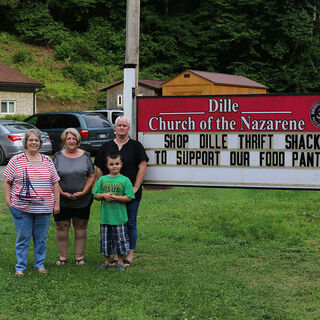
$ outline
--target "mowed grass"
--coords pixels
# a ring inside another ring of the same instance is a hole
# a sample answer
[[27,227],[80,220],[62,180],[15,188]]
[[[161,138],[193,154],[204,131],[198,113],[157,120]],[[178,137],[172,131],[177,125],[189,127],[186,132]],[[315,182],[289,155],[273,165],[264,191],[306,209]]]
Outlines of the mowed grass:
[[2,195],[0,205],[0,319],[212,319],[235,320],[262,319],[297,320],[320,319],[320,259],[319,246],[320,240],[319,191],[200,188],[186,188],[178,187],[167,190],[145,190],[139,213],[139,239],[134,264],[122,274],[112,270],[98,270],[104,258],[99,254],[99,203],[94,203],[89,224],[85,266],[77,266],[74,262],[74,247],[71,243],[70,263],[60,267],[54,266],[58,255],[55,239],[54,222],[50,225],[46,265],[50,273],[44,277],[32,270],[33,248],[30,249],[28,269],[24,278],[16,278],[14,274],[15,256],[14,252],[15,232],[12,220]]

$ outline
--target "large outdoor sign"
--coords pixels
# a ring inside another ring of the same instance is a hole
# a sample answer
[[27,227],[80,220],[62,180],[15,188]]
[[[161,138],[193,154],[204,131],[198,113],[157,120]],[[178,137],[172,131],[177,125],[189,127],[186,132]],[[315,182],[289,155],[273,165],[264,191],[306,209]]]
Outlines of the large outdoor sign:
[[207,96],[189,97],[138,97],[138,140],[143,144],[150,159],[144,183],[149,184],[207,186],[256,187],[291,188],[320,189],[320,95],[306,95]]

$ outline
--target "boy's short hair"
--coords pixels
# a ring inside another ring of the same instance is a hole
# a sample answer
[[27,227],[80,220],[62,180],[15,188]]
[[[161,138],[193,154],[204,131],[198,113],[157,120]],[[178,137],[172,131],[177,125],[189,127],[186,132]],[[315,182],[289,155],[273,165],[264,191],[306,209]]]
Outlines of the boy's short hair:
[[122,158],[120,153],[116,152],[112,152],[110,153],[106,156],[106,162],[108,162],[108,158],[113,159],[113,160],[118,158],[119,157],[122,162]]

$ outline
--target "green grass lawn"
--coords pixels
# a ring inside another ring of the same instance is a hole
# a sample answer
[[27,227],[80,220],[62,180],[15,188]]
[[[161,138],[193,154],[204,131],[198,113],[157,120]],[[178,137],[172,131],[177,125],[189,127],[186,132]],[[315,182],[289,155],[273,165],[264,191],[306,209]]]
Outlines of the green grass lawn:
[[55,241],[54,221],[50,225],[46,265],[50,274],[43,276],[32,270],[33,254],[31,247],[29,257],[29,266],[24,278],[16,278],[14,274],[15,256],[14,252],[15,232],[11,216],[5,205],[3,193],[0,202],[0,319],[204,319],[240,320],[245,319],[320,320],[320,297],[319,208],[318,203],[319,191],[200,188],[178,188],[156,191],[145,190],[139,213],[139,239],[134,264],[122,274],[112,270],[97,270],[104,258],[99,254],[99,203],[94,203],[89,224],[86,266],[77,266],[74,262],[74,249],[71,243],[70,264],[58,267],[54,265],[59,253]]

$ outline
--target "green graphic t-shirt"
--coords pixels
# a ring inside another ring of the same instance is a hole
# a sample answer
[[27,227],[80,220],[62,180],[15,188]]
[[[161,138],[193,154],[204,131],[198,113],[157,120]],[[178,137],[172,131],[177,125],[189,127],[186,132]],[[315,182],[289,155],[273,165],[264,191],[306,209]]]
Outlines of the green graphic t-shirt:
[[[105,175],[100,178],[97,182],[95,186],[95,195],[102,193],[112,193],[118,196],[127,196],[128,198],[135,199],[132,185],[129,179],[123,175],[115,176],[111,176]],[[126,203],[117,201],[108,202],[103,199],[102,201],[101,199],[100,224],[118,225],[124,225],[128,220],[127,216]]]

